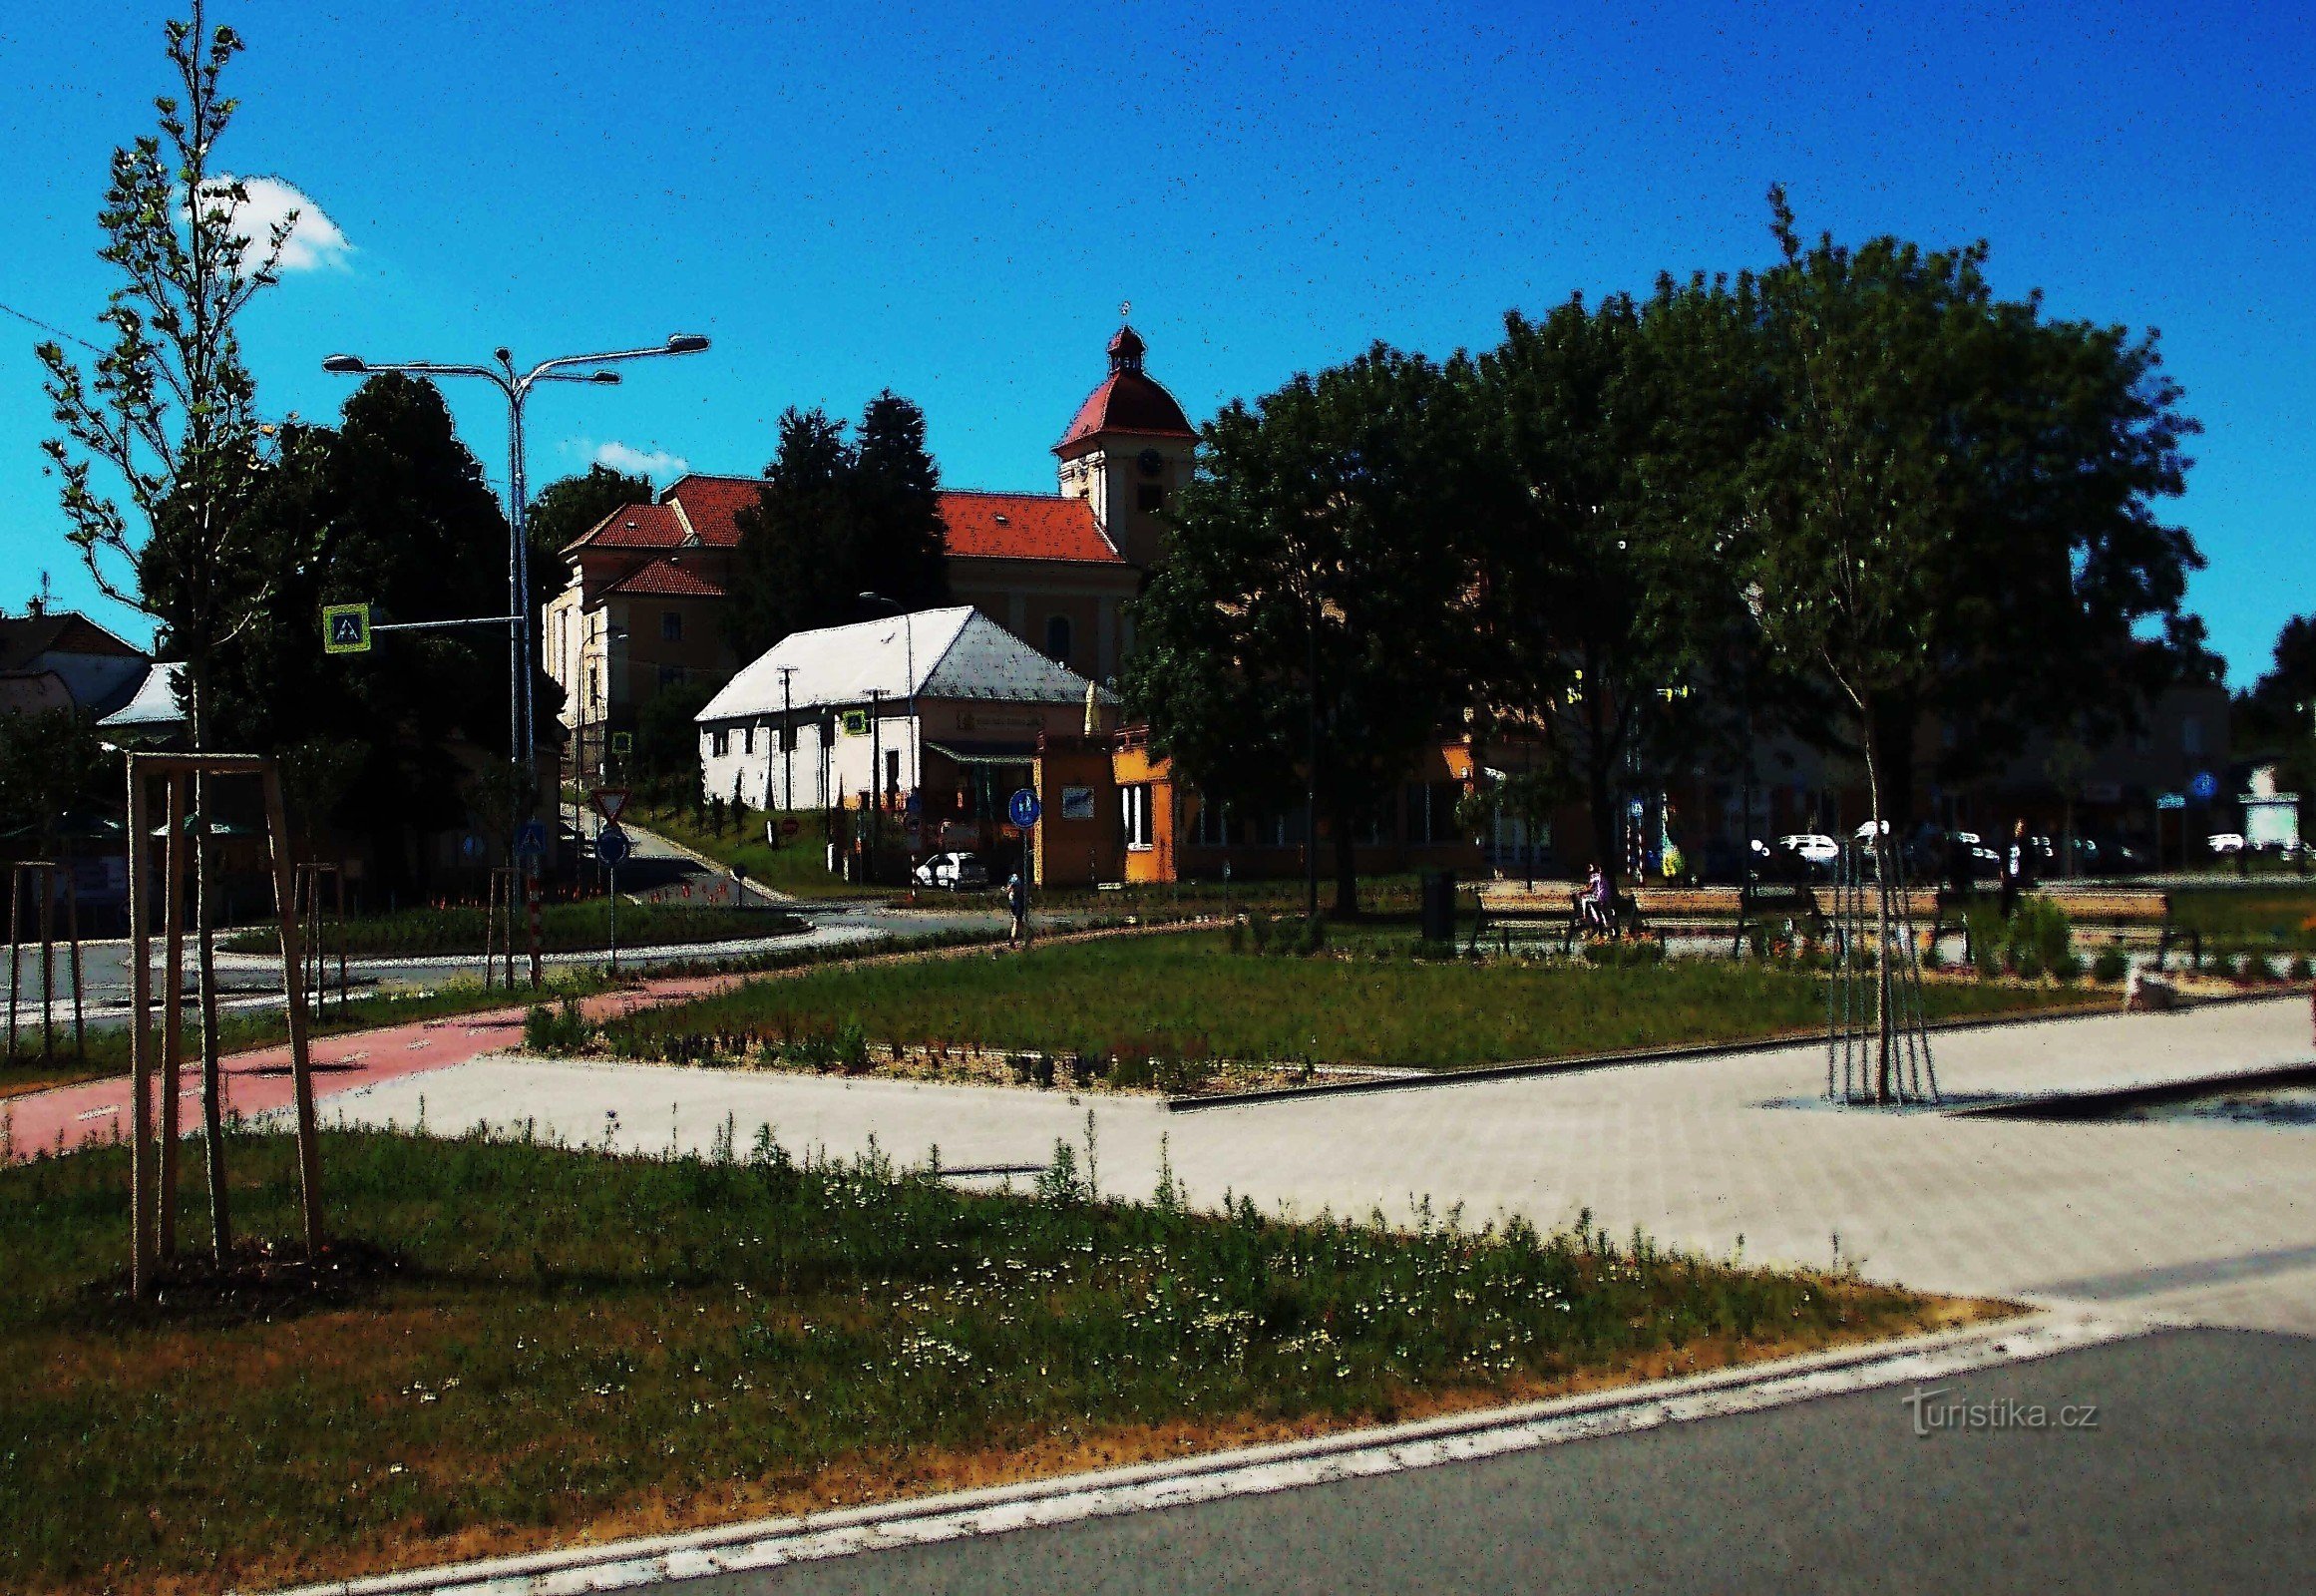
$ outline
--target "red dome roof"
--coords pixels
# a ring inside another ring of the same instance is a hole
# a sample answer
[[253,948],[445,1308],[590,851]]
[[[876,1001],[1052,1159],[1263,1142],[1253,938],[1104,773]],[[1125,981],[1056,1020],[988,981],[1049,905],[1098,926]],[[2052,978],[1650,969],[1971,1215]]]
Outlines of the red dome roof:
[[1143,373],[1142,360],[1146,345],[1130,326],[1121,326],[1108,345],[1110,374],[1082,405],[1053,452],[1063,454],[1096,434],[1115,433],[1160,437],[1193,438],[1197,436],[1178,402],[1163,386]]

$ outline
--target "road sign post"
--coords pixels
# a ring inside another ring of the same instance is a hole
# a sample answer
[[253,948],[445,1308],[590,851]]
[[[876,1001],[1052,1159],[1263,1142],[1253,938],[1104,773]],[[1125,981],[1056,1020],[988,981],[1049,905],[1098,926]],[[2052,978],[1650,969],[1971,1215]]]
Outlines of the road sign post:
[[1025,889],[1033,883],[1033,833],[1041,814],[1041,804],[1034,790],[1026,787],[1014,790],[1007,802],[1007,815],[1010,822],[1022,834],[1022,875]]
[[372,646],[372,607],[366,603],[326,605],[322,611],[325,653],[333,655],[369,652]]
[[616,872],[619,865],[628,857],[631,845],[626,833],[614,824],[606,823],[596,834],[594,845],[597,861],[605,867],[609,878],[608,930],[608,972],[615,977],[617,973],[616,913]]

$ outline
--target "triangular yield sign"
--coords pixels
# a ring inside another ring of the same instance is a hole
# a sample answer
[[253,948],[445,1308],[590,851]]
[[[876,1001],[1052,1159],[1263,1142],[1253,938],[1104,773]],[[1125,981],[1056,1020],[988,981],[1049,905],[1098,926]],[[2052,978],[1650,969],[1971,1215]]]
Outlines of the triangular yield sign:
[[628,797],[628,788],[597,788],[592,791],[592,802],[606,824],[617,824]]

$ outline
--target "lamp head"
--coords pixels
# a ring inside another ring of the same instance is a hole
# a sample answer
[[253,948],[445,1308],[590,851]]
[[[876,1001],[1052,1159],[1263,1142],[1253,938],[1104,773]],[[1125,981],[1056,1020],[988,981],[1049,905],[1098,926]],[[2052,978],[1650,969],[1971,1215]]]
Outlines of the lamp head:
[[665,345],[667,352],[678,354],[705,351],[709,346],[710,340],[704,335],[692,333],[678,333],[668,336]]
[[332,374],[361,374],[367,370],[366,363],[358,356],[340,353],[327,356],[322,363],[322,370]]

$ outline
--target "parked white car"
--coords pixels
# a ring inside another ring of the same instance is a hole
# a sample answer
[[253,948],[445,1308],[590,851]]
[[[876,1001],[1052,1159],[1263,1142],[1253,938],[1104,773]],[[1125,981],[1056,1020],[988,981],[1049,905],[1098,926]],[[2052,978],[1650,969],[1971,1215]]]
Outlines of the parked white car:
[[985,889],[990,884],[986,869],[976,854],[965,852],[945,852],[932,855],[918,866],[915,875],[919,886],[957,891]]
[[2243,852],[2246,845],[2245,837],[2240,833],[2224,832],[2209,835],[2206,840],[2209,851],[2215,855],[2230,855]]
[[1816,866],[1830,866],[1839,861],[1841,846],[1833,837],[1822,834],[1788,834],[1777,839],[1779,846],[1796,854],[1809,864]]

